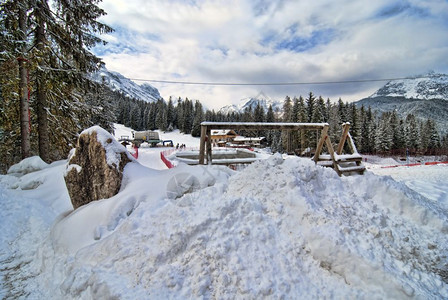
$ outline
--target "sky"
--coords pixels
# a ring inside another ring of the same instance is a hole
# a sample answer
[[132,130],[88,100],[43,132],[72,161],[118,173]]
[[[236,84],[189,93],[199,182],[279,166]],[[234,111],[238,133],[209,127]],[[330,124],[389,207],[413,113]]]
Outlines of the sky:
[[[405,77],[425,74],[429,72],[448,73],[448,0],[374,0],[316,0],[310,1],[262,0],[104,0],[100,5],[107,13],[100,21],[113,27],[116,31],[101,37],[109,43],[105,46],[97,46],[92,51],[102,58],[109,70],[119,72],[130,79],[140,79],[191,82],[232,83],[310,83]],[[282,100],[287,96],[306,96],[310,92],[332,100],[356,101],[370,95],[387,82],[330,84],[214,86],[208,85],[174,84],[150,82],[166,100],[171,96],[200,100],[209,109],[218,109],[225,105],[238,103],[243,98],[255,96],[261,91],[275,100]],[[134,80],[140,84],[145,82]]]

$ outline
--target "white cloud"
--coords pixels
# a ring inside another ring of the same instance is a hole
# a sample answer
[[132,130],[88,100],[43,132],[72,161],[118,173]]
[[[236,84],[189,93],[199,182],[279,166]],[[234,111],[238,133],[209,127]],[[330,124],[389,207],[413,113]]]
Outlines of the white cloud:
[[[408,76],[432,70],[448,73],[448,35],[448,3],[439,1],[351,1],[347,0],[285,1],[238,1],[212,0],[208,1],[152,0],[105,0],[101,5],[108,14],[103,21],[118,29],[116,33],[106,37],[112,50],[101,53],[107,67],[131,78],[204,82],[297,82],[330,81]],[[332,99],[355,100],[369,95],[383,83],[367,84],[318,85],[298,86],[206,86],[154,84],[166,99],[171,95],[200,99],[210,108],[217,108],[230,103],[236,103],[239,99],[257,94],[259,90],[264,90],[268,95],[282,99],[287,95],[306,95],[309,91]]]

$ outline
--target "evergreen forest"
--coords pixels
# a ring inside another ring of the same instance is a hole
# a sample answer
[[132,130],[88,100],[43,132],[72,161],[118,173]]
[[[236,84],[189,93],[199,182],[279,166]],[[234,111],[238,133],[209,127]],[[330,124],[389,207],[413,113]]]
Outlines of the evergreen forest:
[[[103,66],[101,59],[92,53],[92,48],[99,43],[107,43],[100,38],[101,34],[112,32],[112,28],[97,20],[107,13],[98,6],[99,0],[74,1],[70,0],[4,0],[0,5],[0,133],[0,172],[5,173],[8,167],[24,158],[38,155],[47,163],[67,158],[69,151],[75,146],[78,134],[83,130],[93,125],[99,125],[109,131],[113,132],[113,123],[120,123],[137,130],[155,130],[170,131],[176,129],[194,136],[200,136],[200,125],[201,121],[252,122],[329,122],[332,140],[337,141],[340,135],[341,123],[351,122],[351,134],[360,152],[385,155],[404,155],[407,148],[411,154],[432,155],[447,154],[448,136],[441,136],[433,120],[420,120],[410,113],[403,120],[394,111],[378,114],[367,107],[358,108],[352,103],[345,103],[340,99],[334,102],[316,96],[311,92],[305,97],[285,97],[282,111],[274,111],[270,106],[266,111],[260,104],[253,108],[247,108],[242,112],[223,113],[205,109],[199,100],[177,99],[160,100],[151,103],[127,97],[118,91],[111,90],[105,82],[95,82],[91,76]],[[238,132],[243,135],[265,136],[273,151],[284,151],[285,136],[279,132]],[[316,136],[311,133],[307,137],[307,144],[315,144]]]

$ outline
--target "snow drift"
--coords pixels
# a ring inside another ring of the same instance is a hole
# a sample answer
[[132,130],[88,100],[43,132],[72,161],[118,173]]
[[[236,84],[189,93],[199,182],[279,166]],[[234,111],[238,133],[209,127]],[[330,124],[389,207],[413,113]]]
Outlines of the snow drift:
[[[42,208],[31,213],[31,219],[39,220],[40,226],[27,225],[29,232],[22,234],[22,238],[7,237],[9,250],[2,257],[2,273],[16,279],[3,288],[4,293],[16,290],[31,298],[80,298],[161,299],[208,298],[231,299],[292,298],[381,298],[448,298],[447,272],[448,218],[446,210],[389,177],[380,177],[369,172],[365,175],[339,178],[333,170],[319,167],[309,160],[292,157],[285,160],[278,154],[266,160],[256,162],[237,173],[223,167],[182,165],[170,170],[159,171],[146,168],[134,162],[125,167],[124,187],[117,196],[93,202],[76,211],[55,217],[64,210],[54,210],[52,216],[41,214]],[[17,200],[31,207],[40,202],[39,198],[26,198],[23,190],[8,190],[24,177],[1,176],[1,218],[3,223],[15,217],[28,218],[10,209]],[[44,183],[35,189],[36,194],[50,184],[56,184],[61,197],[51,199],[55,202],[68,202],[61,185],[63,169],[52,165],[34,174]],[[20,272],[7,271],[18,265],[26,265]],[[13,193],[22,197],[15,201],[9,199]],[[8,253],[16,255],[14,260],[8,261]],[[51,178],[45,175],[53,169]]]

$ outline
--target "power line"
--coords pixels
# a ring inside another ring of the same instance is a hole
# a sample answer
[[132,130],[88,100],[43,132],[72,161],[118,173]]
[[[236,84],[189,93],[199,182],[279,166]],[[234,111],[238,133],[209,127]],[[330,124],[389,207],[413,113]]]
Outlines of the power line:
[[128,78],[134,81],[140,81],[158,83],[173,84],[196,85],[223,86],[276,86],[299,85],[314,85],[337,84],[362,83],[371,82],[393,81],[402,80],[409,80],[413,79],[430,78],[439,77],[442,75],[426,75],[424,76],[402,77],[391,78],[371,79],[350,80],[332,81],[301,82],[276,82],[254,83],[221,82],[205,82],[183,81],[162,80],[148,79],[132,78]]

